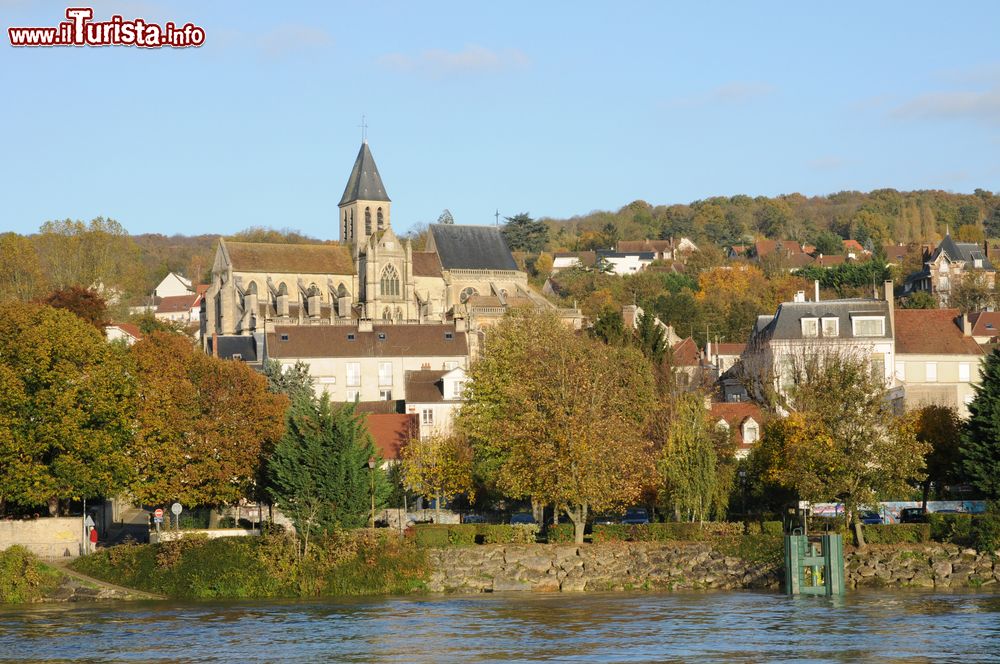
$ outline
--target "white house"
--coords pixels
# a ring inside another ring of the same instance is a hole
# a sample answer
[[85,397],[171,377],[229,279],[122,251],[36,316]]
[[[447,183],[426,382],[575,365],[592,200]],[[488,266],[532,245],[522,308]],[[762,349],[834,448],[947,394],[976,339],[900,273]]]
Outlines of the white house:
[[454,418],[462,403],[462,397],[467,380],[465,368],[460,367],[450,370],[433,370],[407,371],[405,379],[406,387],[406,413],[418,415],[420,439],[425,439],[433,435],[448,435],[453,429]]
[[153,291],[153,298],[164,298],[195,294],[190,280],[173,272],[169,272],[161,281]]

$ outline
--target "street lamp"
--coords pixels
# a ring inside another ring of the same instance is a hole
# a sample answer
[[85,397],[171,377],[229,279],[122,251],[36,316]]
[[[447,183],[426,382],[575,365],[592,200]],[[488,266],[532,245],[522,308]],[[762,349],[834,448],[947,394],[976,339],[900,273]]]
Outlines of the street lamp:
[[746,490],[747,488],[746,483],[746,479],[747,473],[745,469],[740,469],[738,475],[739,473],[741,491],[743,519],[746,520]]
[[375,457],[370,457],[367,464],[369,469],[370,481],[370,487],[371,507],[369,528],[374,528],[375,524],[375,498],[374,475],[374,470],[376,465],[376,461]]

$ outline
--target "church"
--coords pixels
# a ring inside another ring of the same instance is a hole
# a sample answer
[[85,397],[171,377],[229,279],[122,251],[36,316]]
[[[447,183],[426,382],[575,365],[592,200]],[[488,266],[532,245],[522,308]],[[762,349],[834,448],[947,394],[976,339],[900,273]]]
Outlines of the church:
[[472,332],[494,323],[511,306],[531,306],[555,310],[568,324],[578,328],[583,320],[578,309],[559,309],[528,286],[526,273],[518,267],[498,227],[446,224],[430,224],[425,251],[414,251],[410,240],[401,240],[393,230],[391,202],[368,144],[363,141],[338,206],[339,243],[314,244],[278,244],[237,242],[220,239],[213,265],[211,283],[203,299],[201,323],[204,349],[219,355],[224,345],[244,352],[232,353],[245,360],[266,358],[266,336],[285,326],[356,326],[370,331],[372,325],[457,325]]

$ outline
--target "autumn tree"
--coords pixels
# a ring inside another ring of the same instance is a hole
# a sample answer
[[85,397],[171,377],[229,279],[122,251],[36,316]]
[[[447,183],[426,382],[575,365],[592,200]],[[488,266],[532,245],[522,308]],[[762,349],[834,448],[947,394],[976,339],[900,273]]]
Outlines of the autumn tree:
[[898,306],[903,309],[938,309],[938,304],[937,300],[929,291],[914,291],[911,295],[898,299]]
[[926,508],[932,482],[936,485],[939,492],[942,484],[957,480],[960,467],[960,443],[963,424],[954,408],[932,404],[923,407],[914,412],[916,437],[929,448],[925,456],[926,476],[922,485],[922,504]]
[[44,275],[36,249],[29,239],[12,232],[0,233],[0,302],[11,300],[29,301],[42,295],[47,287],[47,281]]
[[125,349],[105,343],[104,336],[83,320],[66,311],[32,304],[11,303],[0,305],[0,505],[6,501],[29,507],[48,502],[51,513],[56,513],[59,501],[113,495],[128,486],[132,477],[131,444],[135,406],[135,388]]
[[777,462],[767,473],[768,480],[796,491],[801,499],[817,502],[837,500],[843,503],[849,523],[853,523],[859,546],[865,545],[858,515],[859,508],[872,505],[882,498],[895,498],[907,493],[910,483],[923,480],[924,457],[930,446],[916,438],[913,419],[897,415],[888,399],[883,377],[875,376],[864,353],[840,349],[811,351],[796,372],[796,384],[788,389],[790,416],[766,426],[761,446],[772,450],[763,452]]
[[574,522],[576,541],[581,542],[589,511],[614,509],[633,502],[651,481],[653,468],[649,443],[644,437],[647,421],[655,402],[655,387],[648,362],[633,348],[615,348],[578,335],[564,326],[554,314],[527,309],[512,311],[487,333],[481,358],[470,368],[471,381],[459,420],[461,429],[470,436],[477,456],[486,460],[498,487],[511,498],[532,498],[544,504],[554,504]]
[[402,460],[402,470],[405,486],[410,491],[435,500],[435,522],[440,523],[440,508],[443,501],[449,501],[459,494],[465,494],[471,502],[475,496],[473,484],[473,452],[467,441],[462,435],[453,434],[449,435],[436,435],[423,440],[416,438],[409,441],[401,450]]
[[963,313],[969,313],[987,310],[995,301],[995,295],[989,284],[985,273],[981,271],[968,271],[962,277],[952,288],[949,298],[949,305],[957,308]]
[[[267,462],[268,491],[278,507],[292,519],[302,543],[302,555],[308,555],[310,538],[333,529],[361,527],[368,521],[373,497],[376,509],[382,507],[390,488],[371,437],[351,403],[332,405],[326,393],[319,399],[299,389],[289,409],[286,430]],[[369,459],[375,460],[375,468],[369,468]]]
[[177,334],[154,332],[130,348],[137,367],[139,402],[136,430],[135,458],[138,475],[132,491],[142,504],[159,504],[176,501],[186,505],[223,505],[254,494],[258,467],[272,446],[282,436],[287,397],[268,393],[266,379],[241,362],[217,359],[195,350],[189,340]]
[[52,307],[69,311],[96,328],[103,334],[105,326],[109,324],[109,320],[106,302],[96,290],[75,285],[54,290],[44,299],[44,303]]
[[140,266],[138,248],[123,227],[115,220],[98,217],[87,223],[77,220],[50,221],[43,224],[36,239],[36,245],[45,272],[56,289],[76,285],[98,289],[109,301],[113,294],[137,293],[143,280]]

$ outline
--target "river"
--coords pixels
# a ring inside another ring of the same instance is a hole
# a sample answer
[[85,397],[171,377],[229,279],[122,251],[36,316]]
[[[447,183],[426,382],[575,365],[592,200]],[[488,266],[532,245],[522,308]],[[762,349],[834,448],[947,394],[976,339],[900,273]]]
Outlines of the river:
[[705,661],[845,661],[898,659],[904,661],[1000,661],[1000,594],[921,591],[858,591],[841,598],[790,597],[762,592],[712,592],[656,594],[589,594],[438,596],[295,601],[183,603],[151,602],[58,605],[0,606],[0,661],[42,660],[47,661],[348,662],[607,661],[656,662],[671,659]]

